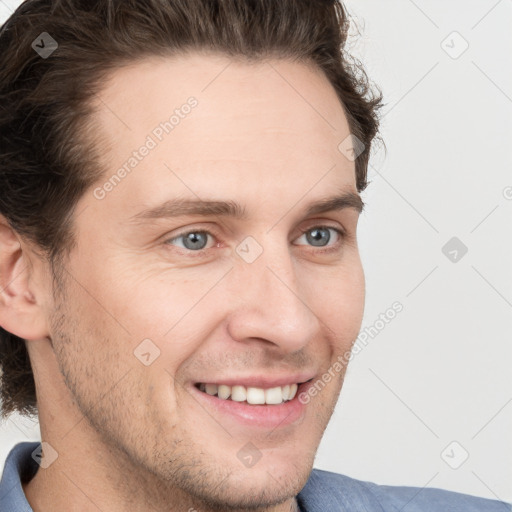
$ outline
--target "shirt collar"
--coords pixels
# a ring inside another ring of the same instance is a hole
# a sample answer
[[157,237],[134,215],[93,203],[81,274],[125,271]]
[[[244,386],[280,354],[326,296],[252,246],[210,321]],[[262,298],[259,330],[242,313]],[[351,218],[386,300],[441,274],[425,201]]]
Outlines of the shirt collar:
[[9,453],[6,459],[0,483],[0,510],[6,510],[18,512],[33,512],[27,500],[21,484],[27,482],[33,478],[39,468],[39,463],[32,457],[32,453],[42,444],[39,442],[23,442],[17,444]]

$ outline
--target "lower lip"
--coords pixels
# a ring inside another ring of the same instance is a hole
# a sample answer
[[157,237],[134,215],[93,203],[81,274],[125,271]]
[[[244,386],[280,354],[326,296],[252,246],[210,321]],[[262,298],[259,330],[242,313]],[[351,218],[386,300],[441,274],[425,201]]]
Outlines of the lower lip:
[[294,398],[290,400],[277,405],[251,405],[246,402],[237,402],[229,399],[225,400],[208,394],[199,390],[194,386],[192,386],[194,395],[199,400],[201,404],[205,404],[209,409],[224,416],[229,416],[246,426],[263,428],[275,430],[275,429],[285,427],[299,420],[304,416],[306,405],[300,402],[298,398],[300,393],[304,391],[311,383],[307,382],[300,385]]

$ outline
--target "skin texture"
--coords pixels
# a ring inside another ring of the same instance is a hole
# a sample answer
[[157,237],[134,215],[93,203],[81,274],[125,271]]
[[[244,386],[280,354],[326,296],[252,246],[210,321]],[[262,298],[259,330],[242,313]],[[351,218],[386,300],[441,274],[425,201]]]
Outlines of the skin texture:
[[[360,329],[364,306],[364,276],[355,239],[359,212],[352,208],[305,216],[309,204],[344,190],[356,193],[354,164],[337,149],[350,132],[341,104],[328,80],[314,66],[277,59],[260,62],[236,62],[219,55],[194,54],[177,58],[150,58],[113,72],[97,100],[96,127],[106,143],[103,158],[105,176],[95,185],[101,187],[156,127],[192,96],[199,102],[101,201],[90,189],[80,200],[75,211],[76,245],[62,271],[62,290],[52,290],[50,268],[27,244],[5,226],[0,231],[2,294],[0,321],[4,328],[26,339],[36,381],[42,438],[57,452],[58,458],[23,487],[34,511],[133,511],[295,510],[295,497],[307,481],[316,451],[341,389],[345,367],[309,402],[299,420],[268,430],[207,409],[195,399],[191,389],[196,382],[220,382],[227,377],[272,376],[305,373],[319,379],[352,345]],[[175,198],[235,200],[247,210],[246,220],[217,215],[171,218],[135,223],[129,219],[139,211]],[[300,231],[324,225],[347,231],[343,239],[331,230],[326,254]],[[207,248],[195,252],[185,248],[182,233],[210,231]],[[159,348],[160,355],[147,367],[133,353],[144,338]],[[250,235],[264,251],[250,264],[235,250]],[[246,467],[236,454],[250,441],[263,456],[253,467]]]

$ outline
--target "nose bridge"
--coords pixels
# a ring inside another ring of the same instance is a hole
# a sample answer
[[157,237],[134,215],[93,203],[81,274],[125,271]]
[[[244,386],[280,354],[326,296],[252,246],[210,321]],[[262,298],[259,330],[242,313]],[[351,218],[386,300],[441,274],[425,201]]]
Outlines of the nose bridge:
[[241,258],[237,262],[233,274],[235,285],[239,289],[236,309],[232,313],[229,324],[230,336],[239,341],[251,338],[259,338],[273,343],[288,351],[299,351],[313,336],[318,325],[316,315],[308,307],[300,285],[300,279],[287,244],[278,243],[269,236],[261,254],[251,264]]

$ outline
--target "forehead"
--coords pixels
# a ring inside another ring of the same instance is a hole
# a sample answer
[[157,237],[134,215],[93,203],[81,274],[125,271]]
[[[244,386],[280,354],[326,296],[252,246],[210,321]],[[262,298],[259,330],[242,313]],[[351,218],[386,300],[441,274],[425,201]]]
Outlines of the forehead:
[[[245,187],[267,187],[270,182],[279,187],[296,187],[291,193],[296,195],[304,185],[313,186],[315,181],[325,175],[324,187],[329,187],[329,180],[335,181],[338,188],[345,186],[355,188],[355,165],[339,151],[338,146],[349,134],[349,126],[341,104],[332,86],[322,72],[313,65],[280,59],[251,62],[231,60],[224,55],[190,53],[186,55],[143,59],[112,72],[96,99],[95,123],[108,149],[102,157],[106,172],[100,184],[124,166],[123,179],[109,197],[110,205],[121,199],[147,204],[146,195],[164,195],[175,186],[179,176],[187,176],[180,185],[199,195],[221,185],[232,185],[242,194]],[[144,146],[150,147],[143,156],[132,154]]]

